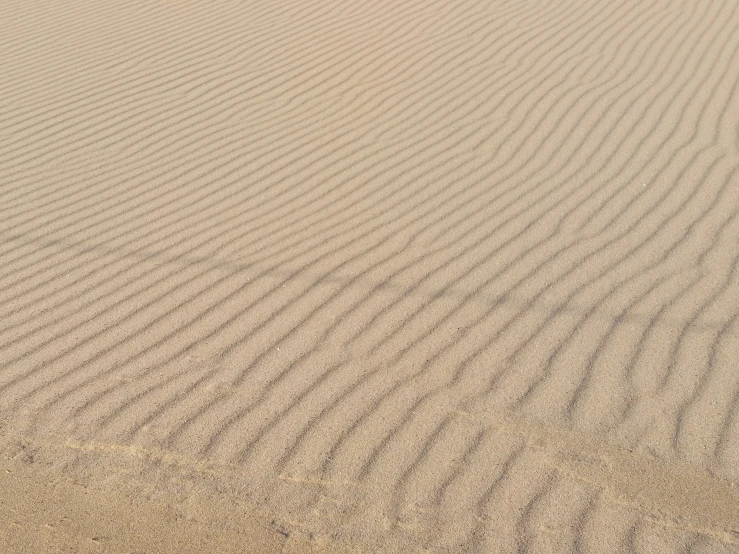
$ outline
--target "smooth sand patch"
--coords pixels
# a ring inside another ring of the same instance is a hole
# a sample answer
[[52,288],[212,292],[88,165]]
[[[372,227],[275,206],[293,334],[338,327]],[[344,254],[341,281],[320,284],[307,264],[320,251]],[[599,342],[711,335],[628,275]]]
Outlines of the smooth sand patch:
[[[216,513],[210,513],[211,521],[205,522],[183,518],[176,507],[159,502],[143,501],[123,496],[117,491],[104,491],[87,488],[56,475],[40,475],[35,471],[15,466],[12,470],[0,467],[0,548],[5,552],[78,552],[82,553],[119,552],[173,553],[188,552],[223,552],[265,554],[278,554],[282,552],[287,536],[268,527],[262,520],[246,516],[235,509],[228,513],[229,529],[212,521]],[[207,505],[202,508],[207,513]]]

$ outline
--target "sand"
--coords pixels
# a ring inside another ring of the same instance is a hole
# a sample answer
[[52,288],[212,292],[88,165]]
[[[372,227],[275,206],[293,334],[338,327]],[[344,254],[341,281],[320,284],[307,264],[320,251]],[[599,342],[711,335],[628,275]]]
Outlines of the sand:
[[83,1],[0,0],[0,549],[4,552],[122,552],[739,553],[739,4],[734,0],[505,1],[501,0]]

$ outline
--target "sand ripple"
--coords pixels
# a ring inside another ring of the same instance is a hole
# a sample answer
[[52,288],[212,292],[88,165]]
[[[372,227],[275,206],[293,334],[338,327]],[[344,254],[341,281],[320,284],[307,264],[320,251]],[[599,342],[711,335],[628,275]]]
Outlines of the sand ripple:
[[372,550],[454,552],[739,552],[739,6],[736,1],[581,1],[382,0],[49,2],[4,0],[0,4],[0,419],[6,456],[20,456],[17,444],[35,443],[92,467],[116,456],[189,469],[206,466],[239,494],[270,512],[283,527]]

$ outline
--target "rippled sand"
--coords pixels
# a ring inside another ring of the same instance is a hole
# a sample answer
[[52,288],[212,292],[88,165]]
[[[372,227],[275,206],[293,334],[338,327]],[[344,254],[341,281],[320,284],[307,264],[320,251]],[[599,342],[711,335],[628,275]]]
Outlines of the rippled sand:
[[[204,551],[510,553],[738,553],[739,541],[739,5],[736,1],[583,1],[385,0],[43,1],[0,0],[0,472],[0,544],[8,553],[73,545],[78,551],[123,552],[133,547],[158,552],[184,544]],[[88,514],[101,512],[112,526],[103,534]]]

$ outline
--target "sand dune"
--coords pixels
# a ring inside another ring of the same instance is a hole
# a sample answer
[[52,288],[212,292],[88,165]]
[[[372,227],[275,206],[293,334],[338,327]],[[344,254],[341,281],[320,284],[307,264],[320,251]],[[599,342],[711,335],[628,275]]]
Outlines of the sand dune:
[[160,502],[201,524],[204,505],[228,522],[248,508],[306,551],[674,553],[739,552],[739,6],[733,1],[562,1],[386,0],[41,2],[4,0],[0,4],[0,458],[6,470],[34,476],[62,476],[104,497]]

